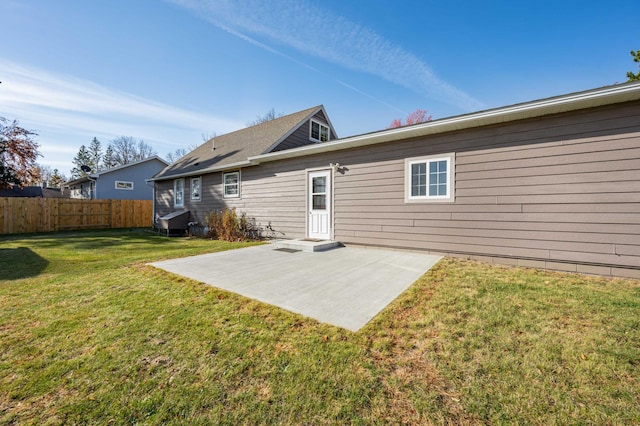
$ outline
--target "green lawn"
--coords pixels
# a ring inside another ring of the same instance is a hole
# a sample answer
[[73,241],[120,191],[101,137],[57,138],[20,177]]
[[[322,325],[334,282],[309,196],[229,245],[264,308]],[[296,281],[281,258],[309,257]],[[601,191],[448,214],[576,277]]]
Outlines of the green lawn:
[[169,239],[141,231],[113,230],[6,237],[0,238],[0,424],[131,424],[345,424],[431,423],[438,424],[640,424],[640,282],[597,278],[503,267],[445,258],[359,333],[352,333],[146,266],[146,262],[247,246],[199,239]]

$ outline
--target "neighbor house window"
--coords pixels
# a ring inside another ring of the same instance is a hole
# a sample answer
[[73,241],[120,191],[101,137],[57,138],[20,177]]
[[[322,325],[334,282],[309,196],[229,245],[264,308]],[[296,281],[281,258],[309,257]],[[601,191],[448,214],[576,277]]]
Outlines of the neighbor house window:
[[239,197],[240,193],[240,172],[231,172],[223,174],[224,198]]
[[134,188],[134,184],[133,182],[125,181],[115,181],[115,189],[122,190],[133,190]]
[[174,182],[174,207],[183,207],[184,205],[184,179],[176,179]]
[[405,159],[405,202],[454,202],[454,182],[455,154],[452,153],[433,156]]
[[197,201],[201,200],[201,178],[199,177],[194,177],[192,178],[191,179],[191,190],[190,192],[192,201]]
[[314,141],[320,142],[324,142],[329,140],[329,133],[330,135],[329,127],[311,119],[310,139]]

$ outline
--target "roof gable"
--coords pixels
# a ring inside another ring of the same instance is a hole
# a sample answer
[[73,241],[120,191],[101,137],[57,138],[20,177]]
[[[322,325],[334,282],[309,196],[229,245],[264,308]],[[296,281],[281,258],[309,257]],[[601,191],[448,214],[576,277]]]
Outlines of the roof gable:
[[116,166],[111,168],[98,171],[90,174],[90,175],[71,180],[66,182],[64,186],[70,186],[75,185],[97,179],[101,176],[109,173],[128,168],[134,167],[141,164],[151,161],[156,161],[161,163],[167,166],[168,162],[156,155],[151,157],[150,157],[130,163],[125,164]]
[[144,159],[122,165],[116,166],[108,169],[100,170],[90,175],[91,177],[96,178],[102,175],[117,171],[126,168],[137,166],[137,165],[152,161],[157,161],[163,163],[166,167],[169,163],[157,155],[156,155]]
[[154,179],[175,177],[205,173],[211,169],[230,168],[240,167],[249,163],[247,158],[269,153],[285,140],[312,117],[320,111],[325,111],[322,105],[314,107],[229,133],[213,137],[183,157],[168,166],[154,177]]

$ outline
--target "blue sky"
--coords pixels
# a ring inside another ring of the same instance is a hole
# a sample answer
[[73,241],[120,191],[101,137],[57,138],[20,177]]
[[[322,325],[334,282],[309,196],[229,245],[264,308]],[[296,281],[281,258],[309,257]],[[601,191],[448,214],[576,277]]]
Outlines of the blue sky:
[[143,139],[164,157],[169,151],[202,143],[204,135],[222,134],[245,127],[246,123],[274,108],[277,113],[291,113],[323,103],[340,137],[384,129],[395,118],[401,118],[417,108],[426,109],[435,119],[624,82],[627,70],[638,70],[628,52],[640,48],[640,2],[535,1],[363,1],[313,0],[284,1],[152,0],[1,0],[0,116],[19,120],[23,127],[37,131],[42,157],[39,162],[68,174],[72,159],[82,144],[88,145],[95,135],[105,146],[109,140],[122,135]]

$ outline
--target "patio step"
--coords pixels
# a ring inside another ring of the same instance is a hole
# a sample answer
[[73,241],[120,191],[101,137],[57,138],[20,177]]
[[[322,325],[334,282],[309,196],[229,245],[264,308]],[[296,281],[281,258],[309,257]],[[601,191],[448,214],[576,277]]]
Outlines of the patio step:
[[341,244],[337,241],[310,239],[299,239],[295,240],[280,240],[276,242],[277,249],[283,249],[310,252],[316,252],[329,250],[341,246]]

